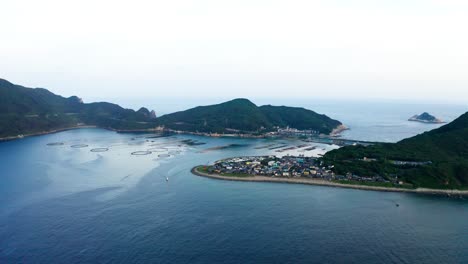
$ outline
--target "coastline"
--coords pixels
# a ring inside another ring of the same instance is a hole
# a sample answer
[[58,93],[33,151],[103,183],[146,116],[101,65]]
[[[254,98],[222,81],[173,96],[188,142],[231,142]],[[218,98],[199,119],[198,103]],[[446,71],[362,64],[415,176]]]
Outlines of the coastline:
[[[242,133],[224,134],[205,132],[194,132],[190,131],[176,130],[165,128],[157,128],[155,129],[148,129],[145,131],[163,131],[172,133],[177,134],[182,134],[193,135],[218,138],[220,137],[237,138],[249,138],[253,139],[266,138],[273,137],[268,133],[256,135],[249,133]],[[328,134],[320,134],[326,137],[333,138],[340,137],[342,132],[351,129],[343,124],[341,124],[335,128]],[[132,131],[131,129],[127,131]]]
[[[27,137],[44,135],[56,133],[74,129],[87,128],[100,128],[119,133],[142,133],[167,132],[177,134],[196,135],[198,136],[213,137],[246,138],[257,139],[262,138],[266,138],[269,136],[266,134],[259,135],[247,134],[227,134],[205,133],[197,132],[183,131],[168,129],[162,129],[158,127],[154,128],[142,129],[115,129],[102,127],[91,125],[84,125],[80,126],[76,126],[45,131],[20,135],[5,137],[0,137],[0,142],[14,140],[23,138]],[[343,125],[340,125],[331,132],[328,136],[332,138],[335,137],[339,137],[342,132],[349,129],[349,128]]]
[[75,129],[88,128],[97,128],[97,126],[85,125],[83,126],[76,126],[63,128],[46,131],[44,131],[32,133],[20,135],[7,137],[0,137],[0,142],[9,141],[23,138],[37,136],[46,135],[61,132]]
[[144,133],[157,132],[161,132],[161,130],[153,128],[147,129],[135,129],[131,130],[117,129],[108,128],[92,125],[82,125],[80,126],[76,126],[57,129],[55,129],[47,131],[43,131],[39,132],[20,135],[7,137],[0,137],[0,142],[7,141],[15,140],[28,137],[46,135],[70,130],[86,128],[97,128],[104,129],[109,131],[113,131],[119,133],[139,133],[137,132]]
[[197,166],[191,169],[191,173],[198,176],[222,180],[234,181],[257,182],[285,183],[290,184],[299,184],[323,186],[343,188],[365,190],[373,191],[394,192],[400,192],[424,194],[441,195],[468,196],[468,190],[453,190],[437,189],[419,188],[415,189],[393,188],[375,186],[371,186],[350,184],[344,184],[321,180],[316,179],[296,178],[280,178],[261,176],[241,177],[229,176],[225,176],[214,174],[210,174],[198,171],[198,168],[202,166]]
[[345,131],[351,129],[349,128],[343,124],[342,124],[338,126],[334,129],[332,131],[329,135],[331,137],[337,137],[341,136],[341,133]]

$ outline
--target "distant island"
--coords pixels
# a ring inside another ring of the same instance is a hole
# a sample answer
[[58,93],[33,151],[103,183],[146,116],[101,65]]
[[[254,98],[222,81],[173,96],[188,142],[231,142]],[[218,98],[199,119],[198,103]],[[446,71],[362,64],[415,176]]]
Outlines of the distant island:
[[445,122],[426,112],[423,113],[419,115],[415,115],[408,119],[409,121],[413,121],[425,123],[432,123],[436,124],[445,123]]
[[28,88],[0,79],[0,140],[6,140],[82,127],[98,127],[123,132],[154,132],[187,133],[208,136],[228,136],[251,137],[284,136],[296,136],[337,135],[346,128],[342,123],[327,116],[300,107],[275,106],[267,105],[258,107],[247,99],[236,99],[219,104],[207,106],[200,106],[188,110],[157,117],[155,112],[143,107],[136,111],[129,109],[125,109],[115,104],[105,102],[91,103],[85,103],[77,96],[65,98],[42,88]]

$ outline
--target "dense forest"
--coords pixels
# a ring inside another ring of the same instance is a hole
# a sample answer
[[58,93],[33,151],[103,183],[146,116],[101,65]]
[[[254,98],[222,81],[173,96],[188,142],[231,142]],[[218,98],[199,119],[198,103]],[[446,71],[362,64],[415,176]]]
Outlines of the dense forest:
[[231,133],[235,131],[261,133],[271,131],[276,127],[284,128],[289,127],[301,130],[315,130],[324,134],[328,134],[335,128],[342,124],[341,123],[326,116],[318,114],[313,111],[302,108],[281,106],[274,106],[268,105],[259,107],[247,99],[237,99],[215,105],[205,106],[201,106],[187,110],[166,115],[158,118],[158,123],[168,128],[176,130],[221,133]]
[[84,125],[91,125],[109,129],[122,130],[141,130],[162,126],[169,129],[193,132],[226,133],[240,132],[255,133],[259,134],[273,130],[277,127],[288,127],[304,130],[314,130],[324,134],[328,134],[341,123],[328,117],[303,108],[267,105],[259,107],[246,99],[238,99],[215,105],[198,107],[184,111],[166,115],[158,118],[145,107],[137,111],[122,108],[118,105],[104,102],[94,103],[83,103],[81,99],[75,96],[65,98],[42,88],[28,88],[13,84],[0,78],[0,137],[6,137],[31,134]]
[[155,120],[147,109],[143,108],[138,111],[123,108],[115,104],[103,102],[86,104],[82,102],[80,98],[74,96],[67,98],[54,94],[46,89],[38,88],[32,89],[13,84],[0,78],[0,137],[5,137],[44,132],[59,129],[68,128],[80,125],[92,125],[110,129],[117,129],[121,130],[130,129],[142,129],[155,127]]

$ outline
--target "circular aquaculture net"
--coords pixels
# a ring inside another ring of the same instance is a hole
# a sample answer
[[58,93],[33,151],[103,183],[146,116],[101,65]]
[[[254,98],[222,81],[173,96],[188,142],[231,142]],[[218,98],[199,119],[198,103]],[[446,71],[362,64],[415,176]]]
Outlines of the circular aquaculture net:
[[71,148],[84,148],[90,146],[86,144],[75,144],[77,145],[72,145]]
[[65,144],[62,142],[53,142],[51,143],[47,143],[47,146],[60,146]]
[[152,153],[151,151],[134,151],[136,152],[132,152],[131,155],[148,155]]
[[90,150],[92,152],[105,152],[109,150],[108,148],[95,148]]

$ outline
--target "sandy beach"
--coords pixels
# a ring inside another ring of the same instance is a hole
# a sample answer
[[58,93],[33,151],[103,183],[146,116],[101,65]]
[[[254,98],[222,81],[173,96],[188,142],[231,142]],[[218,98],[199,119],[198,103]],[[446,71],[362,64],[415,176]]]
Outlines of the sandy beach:
[[209,174],[202,172],[198,170],[199,166],[192,168],[191,172],[195,175],[216,179],[234,181],[257,182],[287,183],[290,184],[299,184],[314,185],[335,187],[342,188],[346,188],[375,191],[394,192],[419,193],[422,194],[447,195],[452,196],[468,196],[468,190],[454,190],[434,189],[420,188],[414,189],[396,188],[392,188],[373,186],[358,185],[346,184],[337,183],[323,180],[316,179],[298,178],[281,178],[261,176],[241,177],[229,176],[225,176],[213,174]]

